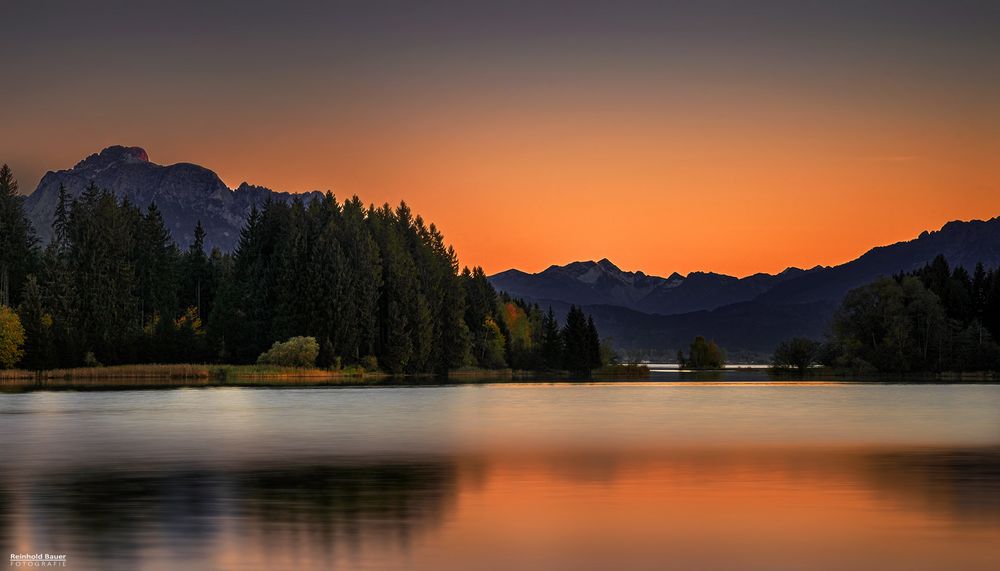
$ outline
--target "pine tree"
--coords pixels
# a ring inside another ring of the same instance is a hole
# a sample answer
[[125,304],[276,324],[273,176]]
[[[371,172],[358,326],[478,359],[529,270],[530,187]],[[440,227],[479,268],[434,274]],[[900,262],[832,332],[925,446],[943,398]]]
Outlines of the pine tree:
[[563,351],[562,338],[558,322],[552,308],[550,306],[542,321],[542,361],[544,369],[554,370],[562,368],[563,364]]
[[591,369],[591,351],[586,318],[581,308],[572,305],[567,315],[566,322],[562,330],[563,349],[563,364],[564,368],[574,373],[588,373]]
[[378,328],[379,295],[383,284],[381,258],[378,246],[366,225],[364,205],[356,195],[343,206],[340,234],[340,241],[345,259],[344,278],[346,283],[343,318],[351,326],[343,331],[338,338],[337,353],[352,363],[360,363],[363,357],[374,355]]
[[64,252],[66,247],[68,236],[69,213],[71,206],[67,191],[64,184],[60,183],[58,195],[58,201],[53,224],[54,242],[58,251]]
[[486,277],[485,273],[480,267],[476,267],[471,270],[464,268],[462,275],[466,299],[465,321],[471,335],[471,354],[480,366],[486,366],[487,354],[493,349],[492,338],[493,333],[492,327],[487,325],[488,321],[492,321],[499,328],[502,321],[498,307],[498,300],[497,293]]
[[32,227],[25,215],[23,207],[24,197],[18,194],[18,185],[9,167],[5,163],[0,169],[0,305],[15,306],[19,303],[21,290],[26,276],[34,270],[36,253],[35,249],[37,241]]
[[154,314],[160,315],[168,324],[179,314],[176,294],[178,277],[177,272],[179,254],[164,223],[161,213],[155,204],[150,204],[145,215],[137,220],[134,258],[140,309],[139,323],[143,325]]
[[601,344],[598,332],[592,317],[588,315],[587,322],[587,335],[588,361],[588,369],[599,369],[602,365]]
[[178,296],[181,308],[195,307],[200,318],[205,319],[211,312],[211,306],[214,295],[214,286],[209,265],[209,261],[204,248],[206,233],[199,219],[194,230],[194,238],[188,249],[183,255],[182,264],[181,290]]
[[135,359],[133,341],[141,331],[139,316],[139,301],[136,295],[136,231],[141,215],[135,207],[125,202],[119,204],[110,192],[92,191],[93,185],[72,208],[68,227],[69,249],[66,259],[75,294],[74,331],[80,341],[82,352],[92,352],[101,363],[111,364]]
[[21,367],[31,370],[41,370],[56,367],[52,333],[53,319],[51,314],[47,313],[44,307],[41,289],[35,276],[30,274],[25,282],[21,303],[18,309],[18,313],[25,332],[24,356],[21,361]]

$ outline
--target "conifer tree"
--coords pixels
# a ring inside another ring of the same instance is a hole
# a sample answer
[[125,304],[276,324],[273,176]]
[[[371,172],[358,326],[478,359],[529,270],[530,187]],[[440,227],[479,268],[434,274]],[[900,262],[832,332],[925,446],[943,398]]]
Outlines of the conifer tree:
[[35,263],[35,249],[37,241],[31,224],[26,217],[23,209],[24,197],[18,194],[18,185],[10,168],[5,164],[0,167],[0,305],[15,306],[19,303],[21,289],[28,274],[33,271]]
[[545,369],[553,370],[562,368],[563,364],[563,347],[562,338],[558,322],[552,308],[550,306],[542,321],[542,362]]
[[53,317],[45,310],[41,290],[35,275],[29,275],[25,282],[21,303],[18,309],[18,314],[25,332],[24,355],[20,367],[31,370],[40,370],[52,368],[56,366],[52,333]]

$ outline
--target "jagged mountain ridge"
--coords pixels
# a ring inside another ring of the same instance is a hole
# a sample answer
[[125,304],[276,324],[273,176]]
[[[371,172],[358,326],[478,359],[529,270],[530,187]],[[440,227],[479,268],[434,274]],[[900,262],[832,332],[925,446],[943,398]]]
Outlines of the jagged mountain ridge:
[[298,194],[279,192],[245,183],[232,190],[210,169],[191,163],[161,165],[151,162],[145,150],[140,147],[112,146],[87,157],[70,169],[46,172],[36,189],[25,201],[25,209],[43,244],[52,238],[52,223],[58,203],[59,186],[64,185],[70,198],[78,197],[92,182],[100,188],[109,190],[144,208],[154,202],[162,214],[166,225],[177,244],[184,248],[191,242],[195,225],[200,220],[207,233],[206,246],[228,251],[236,247],[240,230],[253,206],[259,206],[268,200],[289,201],[297,197],[307,200],[321,192]]
[[490,277],[490,281],[498,289],[515,297],[552,300],[581,305],[611,305],[651,314],[673,314],[712,309],[732,303],[750,300],[780,283],[822,269],[818,267],[810,270],[790,268],[776,275],[761,273],[742,278],[709,272],[693,272],[686,276],[674,273],[665,278],[640,272],[625,272],[606,259],[597,262],[589,261],[575,262],[562,266],[554,265],[534,275],[516,270],[509,270]]

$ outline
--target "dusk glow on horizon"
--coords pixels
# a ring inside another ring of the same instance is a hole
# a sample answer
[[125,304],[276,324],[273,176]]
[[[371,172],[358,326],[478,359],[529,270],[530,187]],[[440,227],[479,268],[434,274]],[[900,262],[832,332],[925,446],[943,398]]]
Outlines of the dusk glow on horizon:
[[9,28],[0,38],[0,61],[7,78],[1,115],[0,162],[9,163],[27,195],[46,171],[64,169],[111,144],[142,146],[156,164],[196,163],[216,171],[231,188],[244,181],[282,191],[332,190],[341,200],[356,194],[366,203],[405,202],[439,227],[465,263],[493,273],[513,267],[532,272],[575,260],[608,258],[624,269],[659,274],[711,271],[739,275],[846,262],[873,246],[909,239],[954,219],[985,219],[1000,215],[1000,4],[988,1],[932,2],[632,2],[609,4],[588,1],[569,3],[372,3],[350,2],[282,10],[270,2],[171,3],[152,11],[130,3],[8,3],[3,11]]
[[0,469],[0,534],[13,566],[60,565],[77,569],[386,569],[416,571],[644,571],[654,569],[808,571],[996,571],[1000,548],[1000,0],[95,0],[2,2],[0,121],[0,435],[0,457],[17,459]]

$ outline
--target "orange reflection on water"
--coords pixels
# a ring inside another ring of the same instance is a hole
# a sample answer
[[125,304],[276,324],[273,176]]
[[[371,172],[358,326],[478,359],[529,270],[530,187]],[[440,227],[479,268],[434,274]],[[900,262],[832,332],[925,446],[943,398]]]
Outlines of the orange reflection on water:
[[[880,449],[820,450],[786,449],[740,450],[641,455],[589,454],[468,458],[455,461],[453,497],[441,494],[444,512],[425,506],[430,522],[411,521],[412,527],[379,527],[388,521],[379,515],[362,516],[345,530],[300,519],[272,529],[273,522],[242,521],[228,533],[214,565],[220,568],[243,569],[267,563],[270,568],[292,568],[303,564],[338,568],[489,569],[890,569],[993,569],[1000,558],[1000,504],[996,477],[998,449],[889,451]],[[248,529],[279,531],[280,535],[262,544],[246,542]]]

